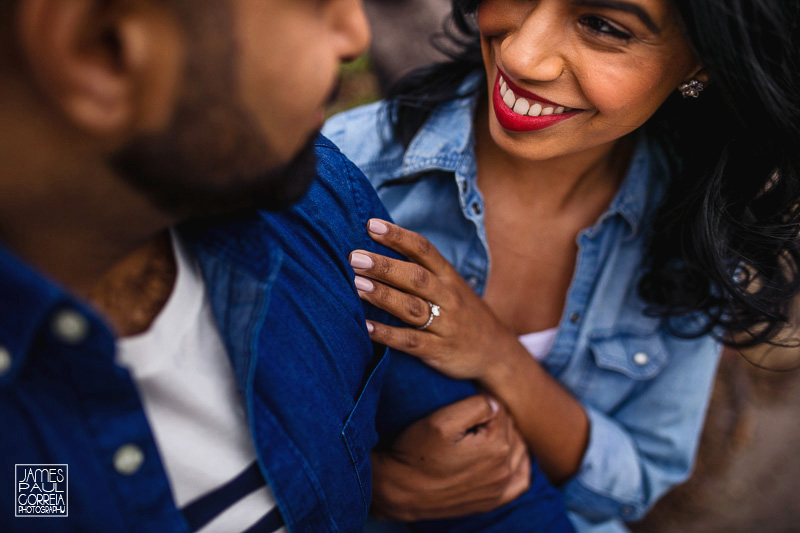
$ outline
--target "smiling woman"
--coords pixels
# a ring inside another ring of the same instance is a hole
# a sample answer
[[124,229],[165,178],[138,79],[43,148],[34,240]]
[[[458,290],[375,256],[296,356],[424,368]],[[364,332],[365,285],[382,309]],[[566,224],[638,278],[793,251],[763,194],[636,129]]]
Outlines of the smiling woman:
[[[452,60],[412,73],[397,85],[387,101],[334,117],[323,130],[366,172],[398,225],[374,220],[369,227],[373,238],[410,258],[406,263],[356,250],[351,257],[362,298],[388,310],[412,327],[400,328],[370,322],[371,338],[415,357],[453,377],[474,380],[507,405],[529,447],[551,479],[559,484],[579,530],[621,530],[621,522],[639,519],[664,492],[689,476],[719,354],[719,342],[767,342],[786,324],[791,303],[798,291],[800,205],[800,93],[800,3],[773,0],[672,0],[455,0],[448,50]],[[432,500],[422,501],[389,468],[377,467],[375,509],[383,515],[425,518]],[[404,514],[391,507],[402,501]]]

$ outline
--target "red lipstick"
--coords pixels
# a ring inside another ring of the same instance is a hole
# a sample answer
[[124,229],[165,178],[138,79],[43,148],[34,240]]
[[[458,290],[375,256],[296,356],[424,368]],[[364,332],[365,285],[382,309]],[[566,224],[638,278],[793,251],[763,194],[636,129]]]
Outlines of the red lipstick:
[[508,87],[516,96],[532,100],[538,103],[548,104],[558,108],[560,105],[540,97],[515,85],[504,76],[498,68],[498,72],[493,92],[493,106],[497,120],[504,129],[516,132],[523,132],[540,130],[557,124],[578,114],[582,110],[575,110],[556,115],[555,114],[533,117],[520,115],[511,110],[504,102],[500,91],[501,79],[505,80]]

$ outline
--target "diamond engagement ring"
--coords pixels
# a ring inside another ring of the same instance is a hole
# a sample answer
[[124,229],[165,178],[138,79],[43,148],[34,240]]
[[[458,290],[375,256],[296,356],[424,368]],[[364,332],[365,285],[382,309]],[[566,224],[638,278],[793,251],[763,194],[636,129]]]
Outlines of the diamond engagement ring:
[[442,314],[439,306],[429,301],[426,301],[430,308],[430,314],[427,322],[422,326],[416,328],[420,330],[424,330],[428,328],[436,317],[438,317]]

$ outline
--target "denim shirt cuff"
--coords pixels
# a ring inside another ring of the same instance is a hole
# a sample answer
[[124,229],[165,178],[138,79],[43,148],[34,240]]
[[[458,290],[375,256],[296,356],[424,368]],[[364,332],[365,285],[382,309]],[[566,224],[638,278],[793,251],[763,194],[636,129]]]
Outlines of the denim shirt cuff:
[[614,518],[625,521],[632,521],[641,518],[648,511],[643,495],[641,471],[639,465],[638,454],[630,437],[618,424],[603,414],[590,407],[586,407],[590,425],[589,443],[582,463],[577,475],[561,487],[568,508],[581,514],[590,521],[599,522]]

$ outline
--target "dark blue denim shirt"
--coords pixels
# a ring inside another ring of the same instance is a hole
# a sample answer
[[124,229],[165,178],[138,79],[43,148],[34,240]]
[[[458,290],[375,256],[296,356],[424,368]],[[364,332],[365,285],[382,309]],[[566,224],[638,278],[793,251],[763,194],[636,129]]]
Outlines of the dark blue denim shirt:
[[[368,237],[365,228],[368,217],[388,217],[364,176],[323,137],[317,145],[320,175],[303,202],[280,214],[259,212],[233,218],[186,225],[179,230],[200,264],[213,309],[241,391],[262,472],[273,491],[290,531],[360,531],[369,507],[371,488],[370,452],[378,441],[375,420],[384,377],[389,395],[379,416],[381,431],[388,436],[436,408],[475,393],[471,384],[451,381],[405,355],[389,361],[386,349],[369,341],[364,318],[387,321],[387,317],[375,308],[363,306],[355,289],[347,254],[356,247],[387,254]],[[114,363],[115,339],[107,325],[87,306],[0,247],[0,458],[0,531],[188,531],[188,526],[174,503],[165,471],[135,385],[127,371]],[[533,464],[532,489],[513,504],[484,515],[417,525],[424,531],[523,531],[532,527],[545,532],[570,530],[561,499]],[[68,464],[68,518],[15,518],[14,464]],[[130,449],[141,451],[140,461],[130,458]]]

